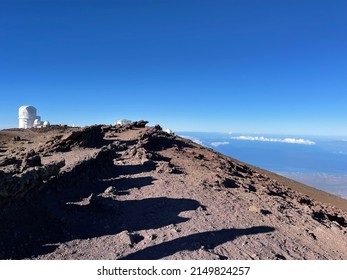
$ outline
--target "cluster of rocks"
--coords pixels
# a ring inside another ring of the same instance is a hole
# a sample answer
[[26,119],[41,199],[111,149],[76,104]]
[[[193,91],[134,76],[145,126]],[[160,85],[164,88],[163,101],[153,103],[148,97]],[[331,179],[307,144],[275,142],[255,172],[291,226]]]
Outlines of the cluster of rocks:
[[93,156],[83,160],[76,162],[72,167],[65,169],[61,172],[54,179],[50,181],[49,187],[57,189],[61,191],[66,187],[71,185],[76,186],[80,186],[87,183],[93,182],[96,178],[104,173],[108,172],[110,168],[112,168],[114,164],[114,160],[117,156],[116,151],[116,145],[105,145]]
[[85,182],[95,175],[95,167],[100,172],[105,168],[111,164],[115,154],[116,144],[107,145],[101,148],[93,157],[77,162],[70,168],[62,170],[65,165],[65,160],[63,159],[49,161],[48,163],[42,165],[42,157],[46,157],[58,152],[67,152],[74,148],[80,148],[97,147],[104,143],[102,130],[101,130],[102,125],[83,128],[56,135],[45,143],[35,149],[27,150],[25,146],[17,146],[7,151],[7,155],[0,158],[0,203],[23,196],[32,190],[39,190],[46,186],[59,186],[59,188],[73,181],[80,183]]
[[160,125],[156,125],[156,126],[150,128],[144,133],[139,137],[138,144],[140,146],[147,150],[152,151],[159,151],[174,147],[174,146],[178,147],[179,146],[185,145],[185,143],[181,141],[177,140],[177,138],[172,134],[166,133],[168,132],[163,131]]
[[101,147],[104,143],[104,135],[102,129],[102,125],[96,125],[94,126],[86,127],[82,129],[78,129],[74,131],[68,133],[62,134],[56,136],[45,144],[44,146],[40,147],[40,152],[45,154],[49,153],[58,152],[65,152],[70,150],[76,147],[81,148],[88,148]]
[[123,125],[119,125],[111,126],[113,125],[104,126],[102,127],[102,131],[105,135],[105,138],[109,139],[117,136],[117,134],[128,130],[136,129],[140,129],[145,127],[148,123],[148,121],[141,120],[139,121],[133,122],[129,124]]
[[169,142],[174,141],[174,136],[163,131],[161,127],[158,125],[148,129],[148,130],[141,134],[137,140],[136,144],[131,146],[126,150],[125,155],[139,160],[141,164],[147,167],[151,170],[154,170],[159,173],[182,174],[183,170],[172,164],[170,158],[166,158],[160,155],[158,151],[168,145]]
[[61,168],[65,165],[65,161],[63,160],[51,163],[43,166],[41,164],[41,159],[39,155],[36,154],[31,156],[26,157],[21,160],[16,158],[5,158],[0,165],[1,166],[0,173],[0,203],[22,196],[33,189],[40,189],[53,178],[59,174]]

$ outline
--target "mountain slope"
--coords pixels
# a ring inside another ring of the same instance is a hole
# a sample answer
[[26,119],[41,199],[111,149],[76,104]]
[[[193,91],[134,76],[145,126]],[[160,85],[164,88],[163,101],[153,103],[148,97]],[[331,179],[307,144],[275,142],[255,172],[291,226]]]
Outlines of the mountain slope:
[[[163,132],[160,127],[145,127],[145,121],[125,126],[98,126],[82,129],[56,128],[44,133],[37,131],[3,131],[0,135],[3,140],[0,169],[1,182],[0,253],[0,258],[65,259],[347,259],[347,224],[346,201],[332,196],[328,202],[326,194],[230,158],[185,139]],[[10,137],[24,138],[30,136],[30,141],[12,141]],[[34,156],[41,158],[40,166],[31,163]],[[18,181],[10,181],[9,174]],[[29,178],[37,178],[26,181],[23,174]],[[56,166],[53,171],[46,166]],[[28,148],[32,150],[28,156]]]

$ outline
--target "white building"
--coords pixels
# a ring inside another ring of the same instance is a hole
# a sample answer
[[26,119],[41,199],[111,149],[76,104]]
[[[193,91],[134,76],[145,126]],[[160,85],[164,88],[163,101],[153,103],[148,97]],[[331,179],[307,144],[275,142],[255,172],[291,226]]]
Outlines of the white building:
[[42,127],[46,127],[50,126],[50,122],[48,121],[44,121],[42,125],[44,126]]
[[23,128],[25,129],[30,128],[34,126],[35,120],[39,118],[37,115],[37,111],[35,107],[31,106],[23,106],[19,108],[19,115],[18,113],[19,121],[19,128]]
[[35,107],[26,105],[27,106],[21,106],[19,109],[18,115],[19,121],[19,128],[27,129],[28,128],[36,127],[40,127],[47,122],[49,126],[49,124],[46,120],[46,122],[42,122],[40,116],[37,116],[37,110]]
[[133,123],[132,122],[132,121],[125,119],[118,119],[120,120],[116,120],[116,125],[125,125]]

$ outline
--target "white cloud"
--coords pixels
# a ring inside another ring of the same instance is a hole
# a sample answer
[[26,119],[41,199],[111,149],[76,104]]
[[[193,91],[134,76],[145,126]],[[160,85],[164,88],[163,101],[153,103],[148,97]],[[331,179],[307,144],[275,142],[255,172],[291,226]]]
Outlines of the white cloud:
[[294,138],[269,138],[261,136],[239,136],[237,137],[231,137],[231,139],[240,140],[252,141],[271,142],[276,142],[294,144],[311,145],[315,145],[316,143],[310,140]]
[[231,143],[226,141],[224,142],[213,142],[212,141],[211,146],[216,147],[223,145],[227,145]]
[[196,138],[191,136],[179,135],[180,137],[188,139],[192,141],[197,144],[202,145],[203,145],[203,142],[200,140]]

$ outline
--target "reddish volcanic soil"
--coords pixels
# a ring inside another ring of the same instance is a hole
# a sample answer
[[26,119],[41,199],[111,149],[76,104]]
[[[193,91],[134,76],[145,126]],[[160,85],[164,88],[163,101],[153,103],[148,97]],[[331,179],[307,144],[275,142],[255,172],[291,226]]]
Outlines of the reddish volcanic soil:
[[44,130],[7,130],[0,133],[0,259],[238,259],[347,259],[347,201],[228,157],[184,139],[163,132],[159,126],[147,128],[144,121],[125,126],[98,126],[81,129],[55,127]]

